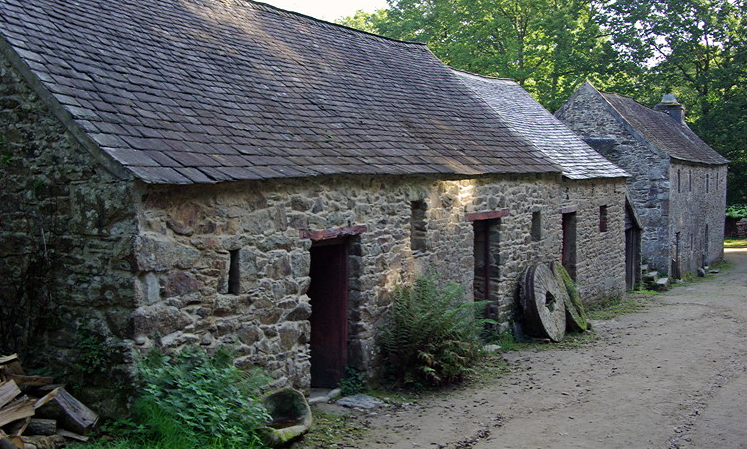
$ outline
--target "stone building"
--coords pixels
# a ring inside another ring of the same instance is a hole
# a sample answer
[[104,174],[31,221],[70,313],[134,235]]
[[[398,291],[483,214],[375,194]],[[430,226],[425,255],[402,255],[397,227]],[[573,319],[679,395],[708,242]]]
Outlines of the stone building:
[[663,101],[651,109],[620,95],[599,92],[587,81],[570,98],[555,115],[603,155],[629,173],[628,188],[632,206],[640,219],[642,230],[642,257],[651,267],[676,278],[723,258],[724,218],[726,188],[727,160],[702,141],[684,122],[685,108],[671,95],[665,95]]
[[640,270],[640,260],[633,258],[625,259],[619,256],[624,253],[625,245],[619,229],[610,232],[608,216],[620,217],[625,215],[625,188],[627,173],[601,156],[536,101],[519,84],[512,80],[486,77],[455,71],[466,84],[492,107],[502,119],[549,159],[561,167],[563,174],[561,186],[563,192],[559,212],[543,218],[541,210],[534,211],[534,220],[557,220],[561,222],[562,239],[560,260],[578,284],[581,297],[588,301],[618,296],[624,293],[626,272],[633,275]]
[[[510,319],[518,277],[529,263],[560,259],[563,245],[563,214],[575,214],[575,264],[582,288],[593,298],[622,291],[622,278],[602,273],[592,277],[592,258],[618,270],[623,263],[623,173],[578,179],[526,139],[422,45],[395,41],[244,0],[92,0],[84,2],[0,0],[0,134],[3,144],[0,232],[0,283],[11,284],[26,278],[27,260],[45,256],[44,287],[58,305],[56,326],[36,342],[54,359],[75,363],[77,334],[84,325],[102,337],[110,354],[104,384],[130,373],[134,354],[153,348],[175,349],[191,343],[210,348],[229,343],[236,349],[238,367],[263,366],[280,384],[304,388],[336,385],[346,364],[370,372],[375,364],[375,335],[390,302],[393,287],[429,270],[472,291],[477,284],[494,304],[493,312],[502,322]],[[601,170],[617,170],[600,160]],[[584,237],[602,231],[605,237]]]

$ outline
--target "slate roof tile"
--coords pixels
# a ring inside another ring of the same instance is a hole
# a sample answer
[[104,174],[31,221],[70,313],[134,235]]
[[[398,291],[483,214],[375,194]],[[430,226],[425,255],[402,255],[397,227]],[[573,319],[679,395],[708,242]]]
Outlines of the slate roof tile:
[[81,125],[85,123],[103,150],[145,182],[178,184],[343,173],[399,174],[412,173],[489,173],[556,172],[560,169],[512,129],[507,122],[482,102],[422,45],[389,40],[247,0],[94,0],[62,2],[55,0],[0,0],[0,35]]
[[677,122],[664,112],[651,109],[639,103],[632,99],[615,94],[607,93],[600,93],[603,97],[621,116],[625,120],[649,142],[675,159],[705,164],[717,165],[726,164],[728,160],[715,151],[701,139],[686,125]]
[[[535,100],[519,84],[512,80],[484,77],[454,70],[464,83],[482,98],[508,123],[547,157],[561,167],[565,176],[571,179],[604,178],[609,177],[628,177],[627,173],[600,155]],[[543,164],[540,158],[524,157],[522,161],[526,168]]]

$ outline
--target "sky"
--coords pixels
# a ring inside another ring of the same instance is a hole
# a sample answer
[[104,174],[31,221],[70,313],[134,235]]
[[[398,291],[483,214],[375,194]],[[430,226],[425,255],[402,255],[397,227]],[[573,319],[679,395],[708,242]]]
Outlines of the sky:
[[378,9],[387,7],[387,0],[257,0],[283,9],[297,12],[324,20],[331,21],[341,17],[353,15],[357,10],[361,9],[367,12],[372,12]]

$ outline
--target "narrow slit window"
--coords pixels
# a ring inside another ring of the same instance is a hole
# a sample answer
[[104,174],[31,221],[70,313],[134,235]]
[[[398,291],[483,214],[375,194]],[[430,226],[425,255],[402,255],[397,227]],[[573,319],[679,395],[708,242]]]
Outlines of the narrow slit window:
[[688,173],[688,189],[691,193],[692,189],[692,173],[690,170]]
[[238,295],[240,292],[240,250],[229,250],[230,257],[228,277],[228,293],[231,294]]
[[680,193],[681,193],[681,171],[679,168],[677,171],[677,192]]
[[541,213],[538,211],[532,213],[531,234],[531,241],[537,241],[541,240],[542,236],[541,219]]
[[706,193],[709,193],[710,185],[710,175],[708,174],[706,174],[706,180],[705,184],[706,188]]
[[606,232],[607,230],[607,207],[605,204],[604,206],[600,206],[599,211],[599,228],[600,232]]
[[411,249],[413,253],[424,253],[426,250],[426,213],[427,207],[425,201],[421,200],[411,202]]

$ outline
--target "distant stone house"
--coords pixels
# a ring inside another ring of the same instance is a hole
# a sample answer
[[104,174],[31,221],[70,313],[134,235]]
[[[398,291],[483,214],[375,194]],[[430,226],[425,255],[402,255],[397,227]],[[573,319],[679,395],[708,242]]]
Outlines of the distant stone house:
[[663,102],[651,109],[625,97],[599,91],[586,81],[557,112],[556,116],[582,137],[603,155],[629,173],[628,187],[632,206],[640,219],[642,228],[642,257],[653,268],[677,278],[723,258],[724,216],[726,196],[727,160],[702,141],[684,122],[685,108],[671,95],[665,95]]
[[619,217],[625,217],[626,172],[603,158],[535,100],[519,84],[512,80],[484,77],[459,71],[455,71],[467,85],[490,105],[509,126],[524,137],[545,156],[563,169],[563,177],[561,183],[562,193],[559,210],[543,217],[543,211],[538,210],[533,212],[534,219],[559,221],[561,225],[561,252],[559,258],[579,286],[579,293],[584,300],[589,301],[618,296],[624,293],[626,273],[635,273],[640,265],[640,260],[623,258],[625,243]]
[[[557,164],[564,142],[552,158],[528,140],[422,45],[391,40],[251,2],[239,0],[136,0],[75,2],[0,0],[0,123],[5,163],[0,169],[2,216],[0,220],[0,269],[11,274],[0,281],[9,283],[23,266],[12,261],[39,248],[54,257],[48,287],[60,305],[59,324],[40,342],[53,359],[75,362],[75,331],[84,322],[105,338],[112,358],[107,378],[129,376],[134,354],[155,347],[175,349],[191,343],[210,348],[229,343],[236,349],[238,367],[263,366],[276,380],[275,385],[334,386],[348,364],[369,372],[375,366],[375,337],[396,286],[430,270],[473,291],[476,284],[495,305],[492,315],[507,321],[514,306],[517,280],[527,265],[561,258],[564,214],[575,214],[575,268],[582,289],[595,298],[623,290],[621,276],[592,277],[594,259],[617,271],[622,264],[624,173],[602,160],[577,166],[580,173],[599,165],[601,173],[576,180],[572,166],[579,149]],[[587,227],[605,235],[587,239]],[[591,284],[603,278],[604,289]]]

